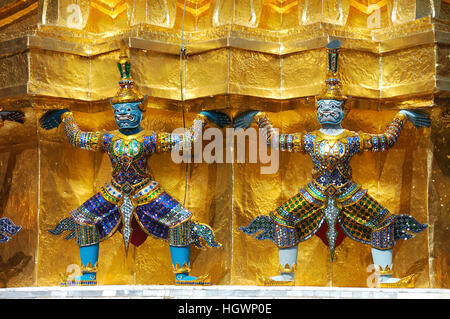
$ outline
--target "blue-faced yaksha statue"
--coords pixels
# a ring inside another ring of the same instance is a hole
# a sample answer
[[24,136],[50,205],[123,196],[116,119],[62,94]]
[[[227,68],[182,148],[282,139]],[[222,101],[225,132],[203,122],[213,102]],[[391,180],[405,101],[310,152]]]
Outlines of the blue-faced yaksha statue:
[[[2,217],[0,220],[0,243],[5,243],[9,241],[11,237],[17,234],[21,230],[21,226],[15,225],[13,221],[6,217]],[[4,110],[0,107],[0,128],[4,126],[4,121],[8,121],[15,122],[23,124],[24,122],[24,113],[21,111],[12,110],[10,111]]]
[[122,233],[126,250],[132,244],[138,247],[149,234],[168,241],[175,274],[175,283],[203,285],[210,284],[209,274],[196,277],[190,275],[190,244],[200,247],[205,244],[211,247],[222,246],[216,241],[214,233],[210,226],[194,221],[193,214],[167,193],[159,183],[153,179],[147,167],[148,159],[152,154],[186,148],[190,148],[192,144],[202,132],[204,126],[209,120],[219,126],[224,126],[230,123],[229,117],[219,111],[202,111],[196,118],[191,127],[182,134],[160,133],[143,130],[141,124],[147,98],[138,92],[130,75],[130,59],[122,52],[118,64],[121,77],[118,93],[111,101],[118,130],[109,132],[84,132],[79,129],[71,112],[67,109],[47,111],[40,120],[41,126],[46,129],[52,129],[62,123],[69,142],[76,147],[86,150],[104,152],[109,156],[112,167],[112,179],[102,187],[100,191],[70,213],[70,217],[64,218],[50,233],[59,234],[66,230],[72,230],[68,238],[74,238],[79,247],[82,275],[65,281],[61,285],[95,285],[99,250],[99,242],[109,238],[118,230]]
[[308,153],[313,162],[312,180],[295,195],[268,215],[257,216],[249,225],[240,229],[251,236],[260,233],[255,237],[261,240],[271,239],[279,249],[280,275],[271,277],[257,276],[260,285],[294,285],[294,279],[299,243],[322,231],[329,247],[331,260],[333,259],[335,248],[346,235],[351,239],[371,246],[373,261],[378,269],[377,283],[379,287],[413,287],[415,279],[414,273],[402,278],[393,278],[392,273],[393,266],[392,254],[395,243],[400,239],[408,239],[425,229],[426,225],[418,223],[411,215],[394,215],[368,194],[367,190],[353,180],[350,161],[353,156],[366,151],[377,152],[386,151],[393,147],[407,119],[417,127],[430,127],[430,120],[426,115],[412,110],[401,110],[394,118],[383,134],[372,134],[347,130],[341,127],[347,99],[341,92],[341,85],[338,74],[339,41],[335,40],[327,45],[327,58],[328,72],[325,92],[317,97],[317,120],[321,126],[320,130],[304,133],[278,134],[264,112],[254,111],[245,112],[234,121],[234,128],[247,128],[254,120],[266,136],[268,144],[283,151]]

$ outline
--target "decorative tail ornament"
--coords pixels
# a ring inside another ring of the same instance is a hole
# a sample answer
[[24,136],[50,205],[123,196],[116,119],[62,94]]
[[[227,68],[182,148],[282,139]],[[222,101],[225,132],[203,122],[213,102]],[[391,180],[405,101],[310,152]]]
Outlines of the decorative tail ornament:
[[274,232],[274,222],[269,216],[261,215],[253,219],[249,225],[240,227],[238,229],[248,235],[254,235],[261,231],[261,233],[254,237],[259,240],[268,240],[275,241]]
[[197,248],[201,248],[203,247],[202,242],[206,243],[209,247],[220,247],[223,245],[218,242],[215,239],[214,230],[213,232],[212,228],[205,224],[194,222],[192,222],[191,229],[191,238],[192,242]]
[[428,227],[428,225],[419,223],[415,218],[409,215],[397,215],[393,224],[394,228],[394,240],[405,239],[405,240],[415,237],[411,232],[415,234],[421,232]]
[[48,231],[54,235],[59,235],[66,231],[70,232],[68,236],[65,237],[66,240],[74,239],[76,243],[79,247],[79,251],[81,260],[81,268],[71,268],[72,272],[60,274],[61,286],[91,286],[97,284],[96,276],[98,264],[98,250],[99,252],[98,235],[95,226],[89,225],[79,224],[71,217],[62,219],[54,228]]
[[63,233],[65,231],[70,231],[69,235],[64,238],[67,240],[75,238],[76,234],[76,224],[75,220],[71,217],[70,217],[63,219],[56,225],[54,229],[49,230],[50,233],[54,235],[59,235]]
[[20,231],[21,227],[22,226],[16,226],[11,220],[6,217],[2,217],[1,219],[0,217],[0,242],[8,242],[11,238],[11,237],[15,235]]

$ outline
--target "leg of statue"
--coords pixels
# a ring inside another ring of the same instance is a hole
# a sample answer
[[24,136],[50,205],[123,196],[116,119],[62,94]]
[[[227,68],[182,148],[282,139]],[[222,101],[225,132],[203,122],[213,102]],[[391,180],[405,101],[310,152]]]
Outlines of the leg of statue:
[[357,241],[370,244],[372,253],[373,262],[376,268],[378,285],[381,288],[409,288],[414,286],[416,275],[414,274],[401,278],[396,278],[392,276],[393,264],[393,249],[397,240],[413,238],[415,234],[424,230],[428,226],[418,223],[412,216],[406,215],[398,215],[392,214],[372,197],[366,193],[359,201],[351,205],[342,208],[340,218],[340,224],[350,238]]
[[96,282],[96,276],[98,260],[99,252],[99,243],[87,246],[79,247],[79,249],[81,264],[82,275],[79,277],[75,277],[75,280]]
[[75,236],[76,242],[79,247],[79,250],[81,265],[80,264],[81,274],[77,276],[68,278],[67,274],[62,276],[63,281],[60,285],[65,286],[88,286],[97,284],[96,276],[98,264],[99,250],[99,235],[95,225],[91,225],[75,224]]
[[298,253],[298,245],[287,248],[278,248],[280,275],[276,276],[270,277],[271,280],[276,281],[294,282],[295,273]]
[[172,263],[174,268],[176,284],[191,284],[206,285],[210,284],[207,276],[198,277],[190,276],[190,245],[185,246],[169,246],[171,255]]
[[168,238],[172,262],[175,274],[175,283],[178,285],[210,285],[210,279],[209,274],[203,275],[198,277],[190,276],[190,248],[191,243],[201,248],[200,237],[209,247],[220,247],[220,244],[215,241],[213,231],[208,225],[196,223],[189,220],[185,222],[169,229],[169,234]]
[[310,237],[318,228],[323,215],[323,209],[313,205],[305,200],[303,196],[299,193],[287,201],[267,216],[263,215],[258,216],[252,220],[248,226],[243,226],[238,229],[249,235],[256,235],[255,238],[259,240],[271,240],[278,247],[280,276],[267,277],[257,273],[257,284],[265,286],[295,286],[294,276],[298,253],[298,243]]
[[271,286],[292,286],[296,284],[294,279],[297,261],[298,251],[298,239],[297,230],[293,227],[282,226],[274,223],[272,225],[274,232],[274,242],[278,248],[279,262],[279,267],[280,275],[267,278],[261,275],[256,276],[258,285]]
[[398,281],[398,278],[392,278],[392,271],[391,273],[392,265],[392,261],[393,249],[388,249],[384,250],[378,249],[371,247],[373,261],[377,268],[379,273],[378,280],[379,283],[393,283]]
[[393,266],[392,257],[393,249],[389,249],[383,250],[372,247],[372,258],[378,273],[378,288],[414,288],[416,274],[412,274],[402,278],[396,278],[392,277],[392,270]]

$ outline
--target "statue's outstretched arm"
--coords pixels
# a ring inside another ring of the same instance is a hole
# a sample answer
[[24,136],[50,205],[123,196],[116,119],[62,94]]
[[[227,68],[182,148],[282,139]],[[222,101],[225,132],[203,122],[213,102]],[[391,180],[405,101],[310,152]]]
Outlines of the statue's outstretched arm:
[[299,152],[304,152],[304,133],[282,134],[278,134],[274,127],[272,123],[269,119],[266,113],[261,111],[246,111],[240,115],[236,118],[233,125],[235,129],[245,129],[249,127],[255,121],[257,125],[262,131],[262,133],[267,142],[267,145],[274,147],[278,147],[280,151]]
[[387,128],[384,133],[380,134],[359,133],[360,141],[360,151],[372,151],[374,152],[387,150],[393,147],[397,140],[402,130],[405,121],[408,120],[417,128],[424,127],[429,127],[431,123],[429,117],[424,113],[414,110],[401,110],[394,118]]
[[184,133],[176,134],[178,133],[157,133],[156,138],[156,152],[169,152],[175,149],[182,149],[189,150],[192,146],[202,133],[204,128],[208,121],[212,122],[221,128],[231,124],[231,120],[225,113],[218,111],[203,111],[197,115],[192,124]]
[[21,123],[23,124],[24,122],[24,113],[21,111],[4,111],[1,107],[0,110],[0,126],[1,128],[4,124],[4,121],[11,121]]
[[99,132],[85,132],[80,130],[74,118],[72,113],[67,109],[62,109],[58,110],[54,110],[48,111],[40,118],[40,124],[42,128],[49,130],[58,127],[62,122],[64,129],[65,133],[68,141],[75,147],[87,150],[96,151],[101,150],[102,141],[103,133]]

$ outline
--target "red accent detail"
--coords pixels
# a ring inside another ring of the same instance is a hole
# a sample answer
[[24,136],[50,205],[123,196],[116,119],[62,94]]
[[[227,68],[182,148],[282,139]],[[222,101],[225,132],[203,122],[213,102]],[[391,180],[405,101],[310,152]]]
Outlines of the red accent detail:
[[130,240],[130,241],[133,245],[137,247],[141,245],[145,241],[148,236],[142,229],[137,222],[133,216],[131,226],[133,230],[132,236]]
[[[319,229],[315,234],[316,235],[322,240],[325,245],[329,246],[329,245],[326,233],[328,229],[328,225],[326,221],[324,221]],[[336,241],[335,248],[339,246],[346,237],[346,236],[339,223],[336,223],[337,236]]]
[[[144,243],[146,239],[148,236],[141,228],[136,220],[134,216],[131,222],[132,234],[131,238],[130,239],[130,243],[137,247]],[[119,232],[122,233],[122,227],[123,226],[119,225]]]

